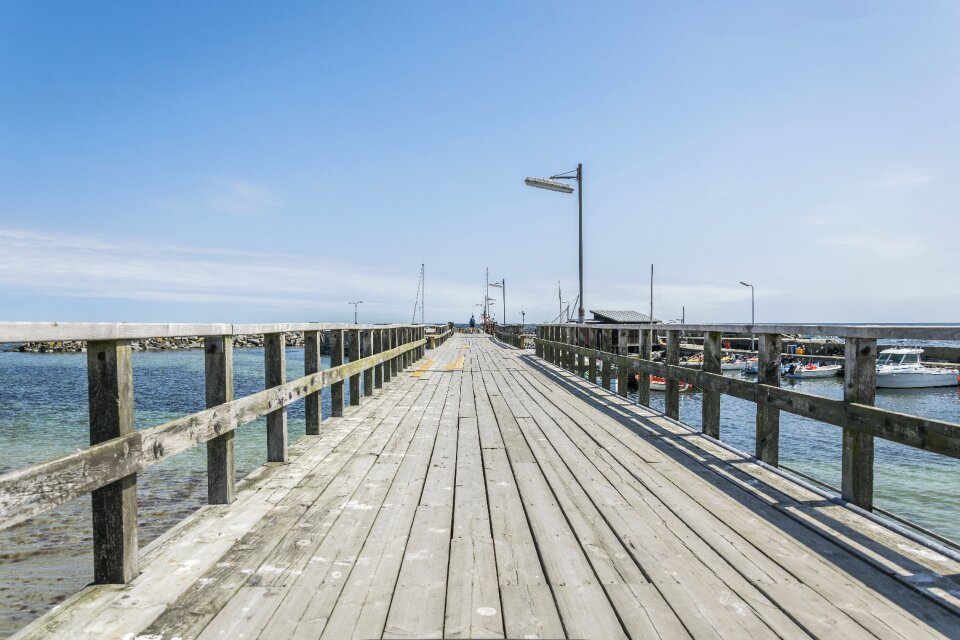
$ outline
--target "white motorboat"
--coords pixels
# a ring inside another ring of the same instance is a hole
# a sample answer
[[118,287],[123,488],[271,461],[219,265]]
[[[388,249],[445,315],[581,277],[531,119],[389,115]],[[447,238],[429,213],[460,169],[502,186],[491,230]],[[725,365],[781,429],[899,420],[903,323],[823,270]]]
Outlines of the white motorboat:
[[815,363],[803,364],[797,363],[790,366],[786,373],[787,377],[798,379],[834,377],[839,374],[841,370],[841,365],[822,365]]
[[919,348],[905,348],[901,347],[882,350],[877,362],[877,375],[876,384],[877,388],[922,388],[956,386],[960,383],[960,372],[956,369],[941,368],[925,366],[921,363],[920,358],[923,350]]
[[747,360],[734,357],[728,357],[721,360],[721,371],[742,371],[747,364]]

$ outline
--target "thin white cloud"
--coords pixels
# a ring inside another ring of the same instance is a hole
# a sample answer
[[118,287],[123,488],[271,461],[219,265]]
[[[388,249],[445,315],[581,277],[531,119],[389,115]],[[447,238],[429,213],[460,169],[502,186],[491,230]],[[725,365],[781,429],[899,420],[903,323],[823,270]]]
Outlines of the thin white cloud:
[[[0,228],[0,291],[71,298],[146,300],[309,310],[338,314],[344,313],[346,302],[359,294],[369,301],[368,310],[379,309],[390,315],[406,315],[408,306],[411,311],[417,287],[416,272],[406,276],[315,256],[235,251],[171,245],[150,245],[142,242],[117,239],[113,241],[73,234],[51,233],[15,228]],[[461,287],[438,279],[431,282],[431,292],[437,302],[466,305]]]

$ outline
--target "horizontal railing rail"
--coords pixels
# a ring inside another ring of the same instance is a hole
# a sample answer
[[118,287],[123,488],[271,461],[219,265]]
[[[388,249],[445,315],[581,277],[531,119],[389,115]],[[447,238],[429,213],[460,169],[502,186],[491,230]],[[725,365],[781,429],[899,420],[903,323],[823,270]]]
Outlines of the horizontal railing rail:
[[[344,382],[349,380],[349,405],[360,405],[362,395],[368,396],[423,356],[426,348],[440,345],[451,333],[446,327],[437,327],[428,341],[424,325],[357,325],[312,323],[239,325],[223,324],[68,324],[0,323],[0,340],[8,342],[48,340],[86,340],[91,447],[0,475],[0,529],[8,528],[88,493],[93,495],[94,580],[99,583],[126,583],[138,574],[136,479],[138,472],[200,444],[207,444],[208,502],[227,505],[235,498],[234,433],[240,426],[267,417],[267,461],[282,462],[287,460],[286,406],[305,399],[306,435],[319,435],[323,419],[319,391],[331,388],[332,416],[344,415]],[[134,431],[131,339],[204,335],[206,409],[141,431]],[[237,399],[233,398],[233,336],[263,332],[266,390]],[[304,376],[285,382],[285,331],[304,331]],[[320,369],[321,332],[325,334],[330,347],[330,368]]]
[[[720,395],[729,395],[757,404],[755,456],[764,462],[779,467],[779,412],[783,411],[842,428],[841,497],[861,507],[873,510],[873,441],[875,437],[949,457],[960,458],[960,424],[875,407],[877,346],[878,339],[955,340],[960,336],[960,326],[875,325],[797,325],[551,324],[538,326],[534,353],[545,360],[597,382],[609,390],[615,369],[618,393],[626,396],[630,376],[637,374],[637,402],[650,406],[650,375],[665,378],[665,415],[679,420],[679,383],[690,384],[703,390],[702,431],[713,438],[720,438]],[[781,337],[785,333],[844,337],[844,399],[838,400],[780,387],[781,365]],[[755,334],[759,337],[757,382],[723,376],[721,366],[722,338],[727,335]],[[705,335],[701,370],[679,365],[680,336],[687,331]],[[666,333],[665,361],[651,360],[652,347]],[[639,355],[628,354],[626,337],[630,331],[639,332]]]

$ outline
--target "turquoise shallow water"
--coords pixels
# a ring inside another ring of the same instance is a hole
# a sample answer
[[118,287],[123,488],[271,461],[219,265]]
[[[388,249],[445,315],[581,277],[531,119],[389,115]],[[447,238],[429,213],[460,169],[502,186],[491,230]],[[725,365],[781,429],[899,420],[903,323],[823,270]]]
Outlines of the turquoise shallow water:
[[[0,473],[33,464],[88,446],[85,354],[42,355],[0,352]],[[86,585],[92,578],[92,552],[90,499],[89,495],[0,533],[0,638],[10,634],[53,605]],[[133,353],[136,428],[143,429],[204,408],[204,360],[201,350]],[[206,448],[196,447],[146,470],[138,478],[139,535],[141,547],[206,502]],[[265,420],[241,427],[236,434],[236,471],[240,479],[266,460]],[[235,395],[239,397],[264,389],[263,349],[238,349],[234,351]],[[289,437],[292,444],[304,434],[303,401],[288,408]],[[287,348],[287,379],[303,376],[303,349]],[[330,415],[329,390],[323,392],[324,415]],[[329,366],[329,359],[323,358],[323,367]]]
[[[0,472],[33,464],[88,445],[85,355],[48,355],[0,353]],[[0,533],[0,637],[8,635],[88,583],[92,576],[89,496]],[[960,538],[960,462],[878,440],[876,455],[877,504],[949,537]],[[200,351],[134,353],[135,421],[139,430],[204,408],[203,356]],[[205,448],[200,446],[146,470],[138,480],[140,540],[142,546],[205,503]],[[836,486],[840,480],[840,430],[783,413],[781,419],[781,458],[783,463]],[[890,409],[960,422],[960,397],[956,388],[929,390],[880,390],[876,404]],[[722,400],[722,440],[744,450],[753,451],[754,404],[725,396]],[[236,437],[237,477],[245,476],[265,460],[265,423],[261,421],[240,428]],[[237,349],[235,353],[235,392],[238,397],[263,389],[263,349]],[[798,389],[829,397],[842,397],[840,378],[785,383]],[[701,394],[681,395],[681,418],[691,426],[700,427]],[[304,433],[303,402],[289,408],[290,442],[296,441]],[[288,380],[303,374],[303,349],[287,349]],[[663,393],[652,393],[654,408],[663,409]],[[329,391],[323,393],[324,416],[330,413]]]

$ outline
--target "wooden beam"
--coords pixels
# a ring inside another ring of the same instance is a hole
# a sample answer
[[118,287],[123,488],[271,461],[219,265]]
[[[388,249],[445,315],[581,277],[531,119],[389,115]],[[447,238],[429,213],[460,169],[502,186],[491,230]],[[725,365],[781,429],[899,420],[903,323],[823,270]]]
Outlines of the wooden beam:
[[[206,337],[204,341],[205,361],[205,393],[206,407],[211,408],[232,401],[234,397],[233,374],[233,338],[229,336]],[[235,499],[235,464],[234,431],[230,430],[206,442],[207,464],[208,504],[231,504]]]
[[[319,331],[309,331],[304,333],[304,374],[308,375],[319,372],[321,368],[321,335]],[[305,435],[319,435],[322,421],[322,395],[318,392],[305,396]]]
[[[845,428],[843,432],[842,445],[842,468],[841,489],[843,498],[867,510],[873,509],[874,463],[874,439],[872,435]],[[877,345],[874,339],[852,338],[845,341],[844,390],[844,398],[846,402],[872,406],[875,402]]]
[[[285,381],[286,371],[285,348],[285,335],[281,333],[272,333],[264,335],[265,383],[267,388],[282,386]],[[288,453],[287,412],[285,406],[267,414],[267,462],[286,462]]]
[[[756,457],[764,462],[773,466],[779,466],[779,409],[769,404],[764,397],[757,397],[756,428]],[[758,350],[758,385],[766,385],[779,388],[780,380],[781,357],[780,334],[774,334],[764,333],[759,335]]]
[[[720,439],[720,418],[721,398],[719,392],[711,388],[703,389],[702,408],[702,430],[704,434],[714,438]],[[702,372],[722,375],[721,358],[722,336],[721,332],[706,332],[704,336],[704,342]]]
[[[92,509],[95,582],[99,584],[122,584],[130,582],[138,575],[137,482],[136,473],[130,473],[92,492]],[[90,442],[93,446],[134,432],[131,348],[128,341],[99,341],[88,343],[87,360]]]

